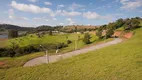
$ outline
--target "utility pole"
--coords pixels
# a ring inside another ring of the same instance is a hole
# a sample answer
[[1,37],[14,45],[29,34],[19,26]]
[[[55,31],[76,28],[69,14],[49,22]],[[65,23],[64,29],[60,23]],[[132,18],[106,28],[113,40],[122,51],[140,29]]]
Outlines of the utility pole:
[[45,62],[48,63],[49,63],[49,59],[48,50],[46,49],[41,45],[39,46],[42,47],[45,51]]

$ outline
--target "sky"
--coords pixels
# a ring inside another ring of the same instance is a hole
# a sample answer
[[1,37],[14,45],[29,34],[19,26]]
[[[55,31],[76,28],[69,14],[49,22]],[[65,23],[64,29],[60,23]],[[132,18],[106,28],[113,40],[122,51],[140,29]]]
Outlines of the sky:
[[49,25],[53,26],[60,25],[100,25],[107,24],[110,22],[112,22],[120,18],[129,18],[139,16],[137,17],[142,17],[142,0],[0,0],[0,23],[4,23],[17,25],[25,27],[36,27],[40,25]]

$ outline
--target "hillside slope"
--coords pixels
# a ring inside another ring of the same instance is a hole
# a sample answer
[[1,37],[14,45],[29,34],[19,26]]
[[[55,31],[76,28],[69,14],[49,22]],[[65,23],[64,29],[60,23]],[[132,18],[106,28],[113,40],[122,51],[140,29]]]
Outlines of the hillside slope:
[[80,55],[69,59],[62,60],[58,62],[51,64],[46,64],[39,66],[26,68],[20,67],[21,68],[16,68],[5,70],[0,70],[0,79],[7,80],[142,80],[142,44],[142,28],[135,30],[135,35],[130,39],[126,41],[119,44],[104,48],[93,52],[88,52],[90,53]]

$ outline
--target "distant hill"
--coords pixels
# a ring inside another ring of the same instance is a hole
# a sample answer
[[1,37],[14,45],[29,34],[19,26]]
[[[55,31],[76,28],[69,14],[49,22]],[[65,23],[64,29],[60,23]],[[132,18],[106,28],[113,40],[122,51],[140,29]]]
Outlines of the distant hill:
[[29,27],[23,27],[15,25],[7,24],[0,24],[0,31],[3,31],[11,29],[22,31],[25,31],[30,30],[35,28]]
[[79,29],[86,29],[84,28],[89,29],[96,29],[97,27],[98,26],[94,26],[88,25],[89,26],[83,25],[71,25],[69,26],[65,26],[65,28],[72,29],[74,29],[76,27]]
[[77,32],[75,31],[79,32],[84,31],[89,31],[94,30],[99,26],[94,26],[88,25],[90,26],[82,25],[71,25],[63,27],[62,31],[65,32]]

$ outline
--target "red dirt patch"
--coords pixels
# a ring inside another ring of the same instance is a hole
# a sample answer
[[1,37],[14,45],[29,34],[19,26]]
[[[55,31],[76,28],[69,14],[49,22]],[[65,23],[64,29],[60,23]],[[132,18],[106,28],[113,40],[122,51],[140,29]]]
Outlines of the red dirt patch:
[[0,66],[5,65],[5,63],[1,61],[0,64]]
[[122,32],[120,31],[115,31],[114,34],[114,36],[120,36]]
[[126,38],[128,39],[132,37],[133,33],[131,32],[118,31],[115,31],[113,36],[121,37]]
[[129,32],[130,33],[126,33],[125,32],[124,37],[128,39],[132,37],[133,33]]

